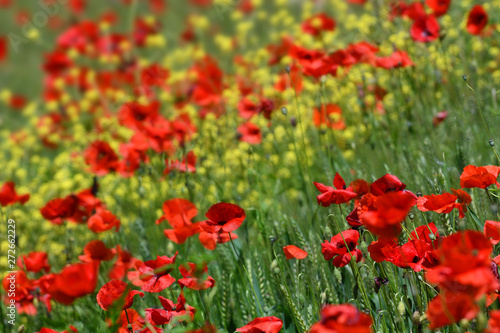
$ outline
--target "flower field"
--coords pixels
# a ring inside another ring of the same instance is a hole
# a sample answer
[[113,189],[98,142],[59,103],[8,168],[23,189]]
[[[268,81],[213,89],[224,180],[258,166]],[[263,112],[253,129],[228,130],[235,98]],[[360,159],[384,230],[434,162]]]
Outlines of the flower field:
[[464,0],[112,0],[0,0],[0,267],[2,279],[0,317],[2,332],[135,332],[245,333],[500,332],[500,153],[496,145],[500,140],[500,1]]

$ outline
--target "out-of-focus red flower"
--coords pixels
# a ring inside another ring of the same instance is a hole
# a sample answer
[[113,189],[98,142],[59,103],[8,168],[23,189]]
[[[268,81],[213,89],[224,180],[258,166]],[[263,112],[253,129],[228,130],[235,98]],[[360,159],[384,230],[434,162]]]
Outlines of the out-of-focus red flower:
[[43,207],[40,211],[43,217],[51,222],[51,223],[59,225],[63,223],[65,219],[71,218],[73,216],[77,206],[78,206],[78,199],[75,195],[71,195],[64,198],[57,198],[50,201]]
[[318,36],[324,31],[333,31],[336,26],[335,20],[324,13],[319,13],[314,15],[306,20],[302,25],[302,31],[306,33],[314,36]]
[[256,125],[250,122],[246,122],[238,127],[237,132],[238,130],[238,137],[240,141],[249,143],[250,144],[260,144],[262,140],[262,136],[260,128]]
[[143,298],[144,293],[140,291],[134,290],[130,290],[127,283],[120,280],[112,280],[101,287],[97,295],[97,302],[102,309],[106,311],[113,307],[117,306],[119,303],[119,307],[122,311],[131,307],[133,303],[133,298],[136,294]]
[[493,221],[489,220],[488,219],[485,223],[483,232],[486,237],[490,240],[491,244],[495,245],[499,243],[500,241],[500,222]]
[[363,224],[369,231],[381,237],[397,237],[401,231],[401,222],[406,218],[412,207],[416,204],[416,200],[411,192],[402,191],[385,194],[376,198],[375,203],[376,209],[363,212],[360,217]]
[[283,250],[287,259],[293,259],[291,258],[299,259],[303,259],[307,257],[308,253],[305,251],[301,249],[296,246],[292,245],[288,245],[283,247]]
[[84,155],[85,163],[91,167],[91,171],[97,175],[102,176],[114,171],[118,168],[119,158],[108,143],[103,141],[95,141],[85,150]]
[[121,224],[119,219],[113,214],[109,211],[104,209],[99,211],[90,217],[88,221],[88,228],[96,233],[100,233],[114,228],[117,233]]
[[500,172],[500,167],[494,166],[486,166],[478,167],[471,165],[469,165],[464,168],[463,172],[460,177],[460,187],[465,188],[486,188],[493,184],[496,184],[498,188],[500,185],[497,181],[498,176]]
[[436,127],[444,121],[448,116],[448,112],[446,111],[442,111],[438,113],[433,117],[433,126]]
[[326,305],[321,312],[321,319],[311,327],[309,333],[328,333],[333,332],[346,333],[350,332],[363,333],[371,333],[372,318],[369,315],[359,311],[356,307],[350,304],[342,304],[340,305]]
[[0,63],[4,61],[7,57],[8,52],[7,45],[8,44],[6,38],[2,36],[0,36]]
[[106,247],[105,243],[100,240],[93,240],[86,244],[83,250],[83,255],[80,255],[79,258],[82,262],[103,261],[108,261],[112,259],[115,255],[114,251]]
[[481,5],[475,5],[471,10],[468,17],[467,22],[467,30],[470,34],[475,35],[479,35],[481,33],[488,22],[488,15],[484,9]]
[[426,5],[433,10],[433,15],[437,17],[439,17],[443,15],[447,12],[451,2],[451,0],[426,0]]
[[316,127],[320,127],[323,123],[329,128],[337,130],[342,130],[346,128],[346,124],[342,118],[342,109],[336,104],[332,104],[324,105],[322,104],[320,109],[316,107],[313,110],[313,122]]
[[236,332],[247,333],[278,333],[281,329],[283,325],[283,321],[279,318],[272,316],[266,317],[256,318],[246,325],[242,327],[236,329]]
[[6,182],[0,189],[0,205],[3,207],[14,204],[14,203],[18,202],[23,205],[29,200],[30,196],[30,194],[18,195],[15,189],[15,183],[10,181],[11,182]]
[[425,42],[425,43],[433,41],[439,37],[440,26],[434,15],[424,15],[415,20],[410,30],[410,34],[413,40],[420,42]]
[[353,199],[357,196],[357,193],[353,192],[350,188],[346,188],[345,182],[341,176],[337,172],[334,178],[333,183],[334,187],[327,186],[323,184],[314,182],[313,183],[317,189],[322,193],[317,196],[317,202],[324,207],[328,207],[332,204],[341,204],[346,203]]
[[161,296],[158,297],[163,308],[164,309],[155,309],[153,308],[145,309],[146,316],[146,320],[154,325],[162,325],[170,323],[173,318],[178,317],[183,317],[192,321],[194,319],[194,315],[196,310],[193,306],[186,305],[186,301],[182,291],[177,300],[177,304],[174,304],[173,301]]
[[406,52],[397,50],[387,57],[376,57],[374,60],[374,66],[380,68],[389,69],[405,67],[410,67],[415,65]]
[[54,299],[60,303],[67,305],[71,304],[75,299],[89,294],[94,292],[97,284],[99,263],[95,262],[89,263],[79,263],[66,266],[59,274],[55,274],[53,280],[49,285],[48,292]]
[[50,271],[51,266],[49,264],[48,260],[48,256],[46,252],[31,252],[27,255],[23,255],[18,258],[17,265],[21,268],[31,272],[38,273],[43,269],[46,273]]
[[61,332],[52,329],[43,327],[37,332],[35,333],[78,333],[78,330],[72,325],[70,325],[69,328],[69,330],[59,331]]
[[187,266],[182,264],[179,268],[180,273],[182,274],[183,278],[177,281],[181,288],[185,287],[189,289],[196,290],[203,290],[215,287],[215,280],[210,276],[208,276],[208,268],[206,262],[201,265],[197,265],[193,263],[187,263]]
[[122,250],[120,245],[117,245],[116,251],[117,259],[109,273],[109,279],[122,279],[126,274],[128,270],[141,265],[143,262],[133,257],[130,252],[126,251],[127,250]]
[[200,223],[200,227],[206,232],[211,233],[230,232],[234,231],[240,227],[246,217],[245,212],[242,208],[235,204],[227,203],[222,202],[211,206],[205,215],[209,219]]
[[43,66],[44,71],[50,74],[59,75],[63,72],[72,67],[73,63],[69,57],[65,53],[61,51],[55,51],[54,53],[45,55],[45,62]]
[[269,65],[275,65],[279,63],[280,63],[281,59],[287,55],[288,55],[291,47],[292,47],[293,43],[290,37],[282,37],[281,42],[280,44],[272,44],[268,46],[266,48],[270,55]]
[[485,331],[485,333],[500,333],[500,310],[493,310],[489,312],[489,316],[490,318],[488,321],[488,327]]
[[297,60],[302,68],[304,75],[319,78],[324,75],[330,74],[334,76],[336,75],[338,64],[334,62],[333,58],[321,51],[312,50],[308,50],[304,48],[293,45],[290,49],[289,54],[292,58]]
[[167,165],[165,171],[164,169],[164,174],[168,174],[174,170],[176,170],[180,172],[187,172],[192,173],[196,172],[196,156],[193,151],[189,151],[185,157],[180,161],[178,160],[172,161],[167,159],[166,164]]
[[348,3],[353,4],[362,5],[366,4],[368,0],[346,0]]
[[143,283],[141,287],[142,290],[153,293],[160,292],[167,288],[174,283],[176,279],[169,274],[172,271],[178,251],[173,257],[161,256],[157,256],[157,260],[150,260],[143,263],[137,270],[141,273],[139,277]]
[[354,230],[347,230],[336,235],[331,238],[330,242],[326,241],[322,245],[322,251],[325,260],[330,260],[333,258],[332,262],[334,266],[339,267],[343,267],[350,262],[353,256],[358,263],[362,258],[362,254],[360,250],[356,248],[359,239],[359,235],[358,231]]
[[466,319],[471,320],[476,317],[479,311],[479,308],[470,295],[464,292],[456,292],[445,290],[443,290],[433,299],[429,302],[427,312],[426,310],[426,315],[430,323],[429,328],[434,329],[449,325],[453,323],[458,322],[462,319]]
[[376,196],[380,196],[387,193],[392,192],[397,192],[405,190],[406,184],[402,183],[396,176],[390,174],[386,174],[372,183],[370,187],[370,193]]

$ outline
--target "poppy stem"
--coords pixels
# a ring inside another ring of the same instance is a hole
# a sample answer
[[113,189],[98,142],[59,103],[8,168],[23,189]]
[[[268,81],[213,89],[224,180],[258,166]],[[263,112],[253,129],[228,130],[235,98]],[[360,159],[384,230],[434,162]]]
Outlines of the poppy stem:
[[130,330],[128,331],[133,332],[133,330],[131,326],[130,320],[127,312],[127,309],[124,309],[128,325],[127,330]]

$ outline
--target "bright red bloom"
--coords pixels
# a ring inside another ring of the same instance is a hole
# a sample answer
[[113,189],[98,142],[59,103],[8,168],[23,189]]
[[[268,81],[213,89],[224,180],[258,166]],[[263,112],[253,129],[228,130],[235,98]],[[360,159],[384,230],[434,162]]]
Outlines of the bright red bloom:
[[156,219],[156,224],[159,224],[166,220],[173,228],[185,226],[192,224],[191,219],[195,217],[198,213],[196,206],[188,200],[180,198],[176,198],[169,200],[165,201],[163,205],[163,210],[164,214],[157,220]]
[[397,192],[402,191],[406,188],[406,184],[402,183],[396,176],[390,174],[386,174],[372,183],[370,187],[370,193],[376,196],[380,196],[389,192]]
[[202,245],[209,250],[213,250],[216,248],[217,244],[221,244],[229,242],[232,239],[237,239],[238,237],[236,234],[227,232],[211,233],[203,231],[201,231],[199,235],[199,240]]
[[245,212],[242,208],[234,204],[221,202],[210,207],[208,211],[205,215],[208,219],[208,220],[201,222],[200,227],[205,231],[209,233],[231,232],[234,231],[240,227],[246,217]]
[[341,204],[346,203],[357,197],[357,194],[346,187],[345,181],[343,179],[337,172],[334,178],[333,183],[335,188],[319,183],[313,182],[314,186],[322,193],[317,196],[317,202],[324,207],[328,207],[332,204]]
[[397,237],[401,231],[401,223],[406,217],[412,208],[416,203],[412,193],[404,191],[388,193],[376,198],[375,205],[377,209],[364,212],[360,215],[360,218],[366,228],[371,232],[381,237]]
[[157,260],[150,260],[143,263],[138,269],[140,273],[142,273],[139,277],[143,283],[141,287],[142,290],[153,293],[160,292],[167,288],[175,282],[175,278],[173,278],[169,273],[173,270],[172,265],[175,264],[175,260],[178,253],[177,251],[174,256],[170,258],[166,256],[157,256]]
[[438,17],[443,15],[447,12],[451,2],[451,0],[426,0],[426,5],[433,10],[433,12],[434,16]]
[[238,130],[238,137],[240,141],[249,143],[250,144],[260,144],[262,140],[262,136],[260,128],[256,125],[250,122],[246,122],[238,127],[237,132]]
[[271,316],[266,317],[256,318],[246,325],[242,327],[236,329],[236,332],[247,333],[278,333],[281,329],[283,325],[283,321],[277,317]]
[[439,37],[440,26],[434,15],[424,15],[415,20],[411,28],[410,33],[413,40],[420,42],[425,42],[425,43],[433,41]]
[[468,17],[467,22],[467,30],[470,34],[475,35],[479,35],[487,24],[488,22],[488,15],[484,9],[481,5],[475,5],[471,10]]
[[337,130],[342,130],[346,128],[346,124],[342,118],[342,110],[338,105],[334,104],[330,104],[326,105],[322,104],[320,111],[316,106],[313,110],[313,122],[316,127],[320,127],[320,125],[325,124],[329,128]]
[[120,221],[117,217],[107,210],[100,210],[95,214],[90,217],[88,221],[88,228],[94,232],[99,233],[115,228],[115,231],[118,232],[120,225]]
[[500,172],[500,167],[494,166],[488,166],[478,167],[471,165],[469,165],[464,168],[463,172],[460,177],[460,186],[463,188],[486,188],[493,184],[500,186],[500,185],[497,181],[498,176]]
[[483,232],[486,237],[490,240],[491,244],[495,245],[499,243],[500,241],[500,222],[493,221],[487,220],[485,223]]
[[305,21],[302,25],[302,31],[306,33],[314,36],[318,36],[324,31],[333,31],[336,26],[335,20],[329,17],[325,13],[320,13],[311,17]]
[[340,333],[371,333],[372,318],[369,315],[359,311],[356,307],[350,304],[342,304],[340,305],[327,305],[322,309],[320,321],[312,326],[309,333],[331,333],[335,332]]
[[48,262],[48,256],[46,252],[31,252],[27,255],[24,255],[18,258],[17,265],[21,268],[31,272],[38,273],[43,269],[46,273],[49,272],[51,267]]
[[303,73],[307,76],[312,76],[318,78],[324,75],[330,74],[335,76],[337,71],[338,65],[334,62],[333,58],[321,51],[308,50],[294,45],[290,50],[290,56],[298,61],[303,70]]
[[305,251],[293,245],[288,245],[283,247],[283,250],[287,259],[293,259],[291,258],[299,259],[303,259],[307,257],[308,253]]
[[438,284],[442,290],[445,289],[450,291],[468,293],[472,298],[476,300],[482,297],[486,294],[500,288],[500,283],[494,275],[491,266],[491,260],[490,258],[492,247],[490,243],[482,233],[475,231],[461,231],[442,239],[438,249],[436,249],[435,254],[439,261],[439,265],[427,271],[426,276],[427,281],[431,283]]
[[78,199],[75,195],[71,195],[65,198],[60,198],[54,199],[48,202],[40,211],[43,217],[51,222],[51,223],[59,225],[63,223],[65,219],[72,217],[78,205]]
[[500,310],[494,310],[489,312],[489,316],[490,318],[488,321],[488,327],[485,332],[486,333],[500,333]]
[[459,211],[459,217],[461,218],[465,217],[463,210],[462,205],[456,202],[457,196],[453,195],[449,193],[444,193],[440,195],[427,195],[417,198],[417,206],[420,211],[434,211],[437,213],[441,213],[446,214],[451,212],[456,207]]
[[374,62],[374,66],[377,67],[387,69],[399,68],[406,67],[410,67],[415,65],[413,61],[411,60],[406,52],[395,50],[390,56],[386,57],[376,57]]
[[0,36],[0,63],[4,61],[7,57],[8,51],[7,45],[8,45],[6,37]]
[[178,317],[188,317],[192,321],[194,317],[196,310],[193,306],[186,305],[186,301],[182,291],[177,300],[177,304],[174,304],[173,301],[161,296],[158,297],[162,305],[163,309],[155,309],[153,308],[145,309],[146,315],[146,320],[154,325],[162,325],[170,323],[173,318]]
[[325,260],[329,260],[333,258],[332,262],[334,266],[339,267],[343,267],[351,262],[351,257],[354,257],[358,263],[362,258],[362,254],[360,250],[356,248],[359,239],[359,235],[358,231],[354,230],[347,230],[336,235],[331,238],[330,242],[326,241],[322,245],[322,251]]
[[79,256],[79,258],[82,262],[103,261],[109,261],[114,257],[115,253],[114,251],[106,247],[105,243],[100,240],[93,240],[86,244],[83,250],[84,254]]
[[431,329],[435,329],[458,322],[462,319],[466,319],[470,320],[476,317],[479,311],[479,308],[472,297],[467,293],[442,290],[435,298],[429,302],[427,312],[426,310],[426,315],[430,323],[429,328]]
[[18,202],[23,205],[29,200],[30,196],[30,194],[18,195],[15,189],[15,183],[13,182],[6,182],[0,189],[0,205],[3,207],[14,204],[14,203]]
[[97,302],[102,309],[106,311],[115,306],[120,305],[120,309],[123,310],[127,309],[131,307],[133,303],[133,298],[136,294],[143,298],[144,293],[136,290],[130,290],[127,283],[119,280],[112,280],[101,287],[97,295]]
[[112,269],[109,273],[109,277],[112,279],[122,279],[126,274],[128,270],[141,265],[143,262],[133,257],[130,252],[121,249],[121,245],[117,245],[116,251],[117,255],[117,261],[113,265]]
[[102,176],[114,171],[118,168],[119,158],[108,143],[103,141],[95,141],[85,150],[84,155],[85,163],[91,167],[91,171],[97,175]]
[[183,278],[177,281],[181,288],[185,287],[189,289],[196,290],[203,290],[215,287],[215,280],[210,276],[208,276],[208,268],[206,263],[204,263],[200,266],[193,263],[187,263],[188,266],[182,265],[179,268],[180,273],[182,274]]
[[52,281],[49,284],[48,292],[54,299],[60,303],[67,305],[71,304],[77,298],[90,294],[94,291],[97,284],[99,263],[95,262],[89,263],[79,263],[66,266],[59,274],[55,274]]

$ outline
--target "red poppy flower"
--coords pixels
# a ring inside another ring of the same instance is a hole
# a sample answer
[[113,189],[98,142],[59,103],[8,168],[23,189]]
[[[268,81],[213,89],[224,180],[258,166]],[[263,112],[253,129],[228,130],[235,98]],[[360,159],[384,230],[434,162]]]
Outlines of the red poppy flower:
[[86,244],[83,250],[84,254],[79,256],[79,258],[82,262],[103,261],[109,261],[115,256],[115,252],[111,249],[107,248],[104,242],[100,240],[93,240]]
[[273,88],[280,92],[284,92],[287,89],[294,89],[298,96],[302,92],[303,88],[303,82],[302,75],[300,69],[295,65],[291,65],[288,73],[284,73],[280,75],[277,82],[275,84]]
[[232,239],[237,239],[238,237],[236,234],[227,232],[211,233],[203,231],[201,231],[199,235],[199,240],[202,245],[207,249],[210,250],[215,250],[217,244],[223,244],[228,242]]
[[131,307],[133,303],[133,298],[136,294],[143,298],[144,293],[136,290],[130,290],[127,283],[119,280],[112,280],[101,287],[97,295],[97,302],[102,309],[106,311],[118,304],[120,305],[120,309],[123,310],[127,309]]
[[6,37],[0,36],[0,62],[3,62],[7,57],[7,51],[8,53],[7,45],[8,45]]
[[357,195],[356,199],[360,199],[366,194],[370,192],[370,183],[362,179],[354,179],[349,185],[353,192],[355,192]]
[[140,273],[142,273],[139,277],[144,283],[141,287],[142,290],[153,293],[160,292],[167,288],[177,280],[169,274],[172,270],[172,265],[175,264],[175,260],[178,253],[177,251],[174,256],[170,258],[166,256],[157,256],[157,260],[150,260],[143,263],[138,269]]
[[406,218],[412,207],[416,204],[416,200],[411,192],[402,191],[398,192],[388,193],[378,197],[375,202],[376,210],[371,210],[364,212],[360,215],[360,218],[366,228],[371,232],[381,237],[397,237],[401,231],[401,222]]
[[163,205],[163,210],[164,214],[157,220],[156,219],[156,224],[159,224],[166,220],[172,227],[179,227],[186,226],[192,224],[191,219],[195,217],[198,213],[196,206],[188,200],[180,198],[176,198],[169,200],[165,201]]
[[191,70],[198,77],[191,93],[191,98],[194,103],[202,107],[207,107],[219,105],[222,101],[222,93],[224,85],[223,82],[224,75],[222,71],[219,67],[216,60],[210,56],[206,56],[196,64]]
[[72,217],[78,205],[78,199],[75,195],[71,195],[65,198],[60,198],[54,199],[48,202],[40,211],[43,217],[48,220],[54,224],[59,225],[63,223],[65,219]]
[[50,284],[48,291],[53,298],[60,303],[67,305],[70,305],[77,298],[90,294],[94,291],[97,284],[99,263],[95,262],[89,263],[79,263],[66,266],[59,274],[55,274],[53,280]]
[[168,174],[174,170],[176,170],[180,172],[188,172],[192,173],[196,172],[196,157],[193,151],[189,151],[185,157],[180,162],[179,160],[171,161],[167,159],[166,164],[167,165],[164,174]]
[[429,328],[431,329],[435,329],[458,322],[462,319],[466,319],[471,320],[476,317],[479,311],[479,308],[472,298],[468,293],[443,290],[433,299],[429,302],[427,312],[426,310],[426,315],[430,323]]
[[271,66],[274,65],[279,64],[283,57],[284,57],[289,54],[290,48],[292,47],[293,43],[290,37],[282,37],[281,39],[281,43],[279,44],[272,44],[267,46],[266,48],[268,52],[270,55],[270,59],[268,64]]
[[475,35],[479,35],[487,24],[488,22],[488,15],[484,9],[481,5],[475,5],[471,10],[468,17],[467,24],[467,30],[470,34]]
[[374,66],[377,67],[387,69],[399,68],[406,67],[410,67],[415,65],[406,52],[395,50],[390,56],[386,57],[376,57],[374,61]]
[[293,259],[291,258],[299,259],[303,259],[307,257],[308,253],[305,251],[293,245],[288,245],[283,247],[283,250],[287,259]]
[[193,321],[196,310],[193,306],[186,305],[186,301],[182,291],[177,300],[177,304],[174,304],[173,301],[161,296],[158,297],[163,308],[164,309],[155,309],[153,308],[145,309],[146,316],[146,320],[154,325],[162,325],[170,323],[173,318],[178,317],[185,317],[189,318],[189,320]]
[[351,260],[351,256],[355,258],[358,263],[362,258],[362,254],[360,250],[356,248],[359,239],[359,235],[358,231],[354,230],[347,230],[336,235],[331,238],[330,242],[326,241],[322,245],[322,251],[325,260],[329,260],[333,258],[332,262],[334,266],[339,267],[343,267],[348,264]]
[[372,318],[369,315],[359,311],[356,307],[350,304],[342,304],[340,305],[326,305],[321,312],[321,319],[311,327],[309,333],[329,333],[333,332],[346,333],[350,332],[363,333],[371,333]]
[[370,187],[370,193],[376,196],[380,196],[389,192],[394,192],[403,191],[407,186],[399,180],[396,176],[390,174],[386,174],[372,183]]
[[290,50],[290,56],[298,61],[303,70],[303,73],[307,76],[312,76],[318,78],[324,75],[330,74],[335,76],[337,71],[338,66],[330,56],[321,51],[308,50],[294,45]]
[[222,202],[214,205],[210,207],[208,211],[205,215],[208,219],[208,220],[201,222],[200,227],[205,231],[209,233],[230,232],[234,231],[240,227],[244,220],[246,216],[244,210],[237,205],[229,203]]
[[444,121],[448,116],[448,112],[446,111],[442,111],[438,113],[433,117],[433,126],[436,127]]
[[367,211],[372,211],[376,210],[376,199],[377,197],[370,193],[367,193],[362,196],[357,205],[353,210],[346,218],[346,220],[351,227],[357,227],[363,225],[363,223],[360,216]]
[[126,274],[127,270],[140,266],[143,262],[133,257],[130,252],[126,251],[127,250],[122,250],[120,245],[117,245],[116,251],[117,259],[109,273],[109,279],[122,279]]
[[346,185],[344,180],[337,172],[334,178],[333,183],[335,188],[319,183],[313,182],[314,186],[322,193],[317,196],[317,202],[324,207],[328,207],[332,204],[341,204],[346,203],[357,197],[357,194],[349,189],[346,189]]
[[500,241],[500,222],[493,221],[487,220],[485,223],[483,232],[486,237],[490,240],[491,244],[495,245],[499,243]]
[[451,0],[426,0],[426,5],[433,10],[433,12],[434,16],[438,17],[443,15],[447,12],[451,2]]
[[283,325],[283,321],[277,317],[271,316],[267,316],[269,317],[264,317],[256,318],[246,325],[242,327],[236,329],[236,332],[247,333],[278,333],[281,329]]
[[321,106],[321,110],[315,107],[313,110],[313,122],[316,127],[320,127],[320,125],[325,124],[329,128],[336,130],[342,130],[346,128],[346,124],[342,118],[342,111],[340,107],[335,104],[322,105]]
[[306,33],[314,36],[318,36],[324,31],[333,31],[336,26],[335,20],[329,17],[324,13],[320,13],[311,17],[305,21],[302,25],[302,31]]
[[500,331],[500,310],[493,310],[489,312],[489,316],[490,318],[488,321],[488,327],[485,332],[486,333],[499,333]]
[[90,217],[88,221],[88,228],[94,232],[99,233],[115,228],[115,231],[118,232],[120,225],[120,221],[117,217],[107,210],[99,210],[98,212]]
[[450,213],[453,209],[457,208],[459,211],[459,217],[461,218],[465,217],[462,207],[459,203],[455,202],[458,198],[456,196],[449,193],[444,193],[440,195],[425,195],[417,199],[417,206],[420,211],[434,211],[437,213],[441,213],[445,214]]
[[23,205],[29,200],[30,196],[30,194],[18,195],[15,189],[15,183],[13,182],[6,182],[0,189],[0,205],[3,207],[14,204],[14,203],[18,202]]
[[144,125],[145,121],[150,120],[156,120],[159,115],[160,102],[154,101],[148,104],[143,104],[136,102],[129,102],[122,105],[119,111],[118,116],[121,125],[122,125],[135,130],[142,130]]
[[434,15],[424,15],[415,20],[415,21],[411,27],[410,33],[413,40],[420,42],[425,42],[425,43],[433,41],[439,37],[440,26]]
[[48,262],[48,256],[46,252],[31,252],[27,255],[24,255],[18,258],[17,265],[21,268],[31,272],[38,273],[43,269],[46,273],[49,272],[51,267]]
[[35,333],[78,333],[78,330],[72,325],[69,326],[69,331],[67,330],[61,331],[61,332],[51,329],[43,327],[37,332]]
[[116,171],[118,166],[119,158],[108,143],[103,141],[95,141],[85,150],[84,155],[85,163],[91,167],[91,171],[95,173],[96,175],[101,176],[108,174],[109,172]]
[[188,266],[182,265],[179,268],[180,273],[182,274],[183,278],[177,281],[181,288],[185,287],[189,289],[196,290],[203,290],[215,287],[215,280],[210,276],[208,276],[208,268],[206,263],[204,263],[200,266],[193,263],[187,263]]
[[500,167],[494,166],[488,166],[478,167],[471,165],[469,165],[464,168],[463,172],[460,177],[460,186],[463,188],[486,188],[493,184],[500,186],[500,185],[497,181],[498,176],[500,172]]
[[494,275],[492,270],[490,257],[492,249],[491,244],[481,232],[473,231],[461,231],[442,239],[435,253],[439,261],[439,265],[427,271],[426,278],[428,282],[438,284],[442,290],[444,289],[457,292],[467,292],[473,299],[478,299],[490,292],[500,288],[500,283]]
[[238,127],[237,132],[238,130],[238,137],[240,141],[249,143],[250,144],[260,144],[262,140],[262,136],[260,128],[256,125],[250,122],[246,122]]
[[43,65],[43,70],[48,73],[55,75],[59,75],[66,70],[70,68],[74,64],[71,60],[64,52],[60,51],[55,51],[54,53],[45,55],[45,62]]

